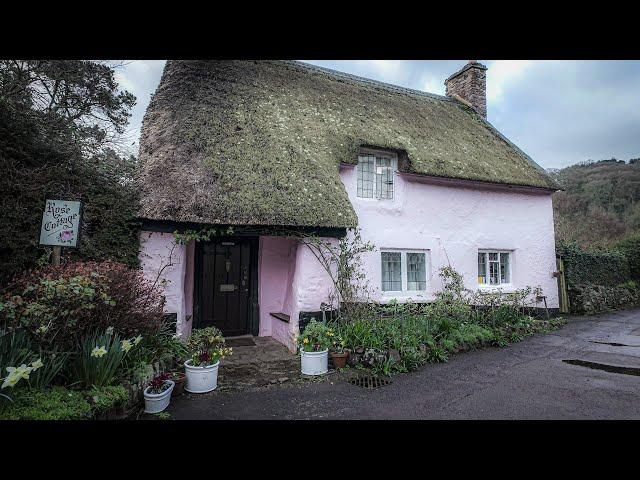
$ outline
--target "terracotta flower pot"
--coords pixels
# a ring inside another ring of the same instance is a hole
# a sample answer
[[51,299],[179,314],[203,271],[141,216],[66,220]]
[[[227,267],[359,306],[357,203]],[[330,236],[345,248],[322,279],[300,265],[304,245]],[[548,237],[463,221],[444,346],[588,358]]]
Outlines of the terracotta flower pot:
[[332,360],[334,367],[334,368],[339,369],[344,368],[346,365],[347,359],[350,353],[346,352],[340,353],[335,352],[331,352],[329,355]]

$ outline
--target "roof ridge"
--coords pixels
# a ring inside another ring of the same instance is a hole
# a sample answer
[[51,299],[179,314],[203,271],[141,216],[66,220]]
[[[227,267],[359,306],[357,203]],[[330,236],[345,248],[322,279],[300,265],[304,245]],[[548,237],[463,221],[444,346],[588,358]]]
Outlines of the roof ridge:
[[358,82],[380,87],[402,93],[432,98],[438,100],[454,103],[458,103],[454,99],[433,93],[392,84],[365,77],[360,76],[300,61],[296,60],[275,60],[278,62],[285,63],[312,70],[317,72],[348,79]]

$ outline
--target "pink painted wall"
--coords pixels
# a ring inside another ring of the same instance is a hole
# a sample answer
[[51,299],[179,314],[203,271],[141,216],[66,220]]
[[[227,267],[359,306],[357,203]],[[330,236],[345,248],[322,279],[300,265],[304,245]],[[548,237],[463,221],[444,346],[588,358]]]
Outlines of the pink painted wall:
[[296,260],[298,244],[295,239],[285,237],[267,236],[261,236],[259,243],[259,255],[258,274],[260,317],[259,336],[271,336],[291,348],[293,347],[292,332],[292,324],[280,320],[270,315],[270,313],[283,313],[297,319],[297,313],[293,299],[297,295],[293,291],[293,280],[296,268]]
[[372,242],[376,247],[376,251],[365,254],[363,260],[368,279],[374,290],[374,299],[385,303],[392,298],[381,291],[381,270],[380,249],[427,249],[427,292],[421,297],[413,300],[431,300],[442,285],[437,272],[448,263],[464,276],[466,288],[477,289],[477,250],[490,248],[512,250],[512,286],[502,291],[531,286],[542,286],[549,307],[558,307],[557,280],[551,275],[556,269],[552,199],[550,193],[538,194],[436,185],[409,181],[396,173],[394,180],[394,200],[365,199],[357,197],[357,168],[342,166],[341,177],[358,217],[363,240]]
[[154,282],[161,270],[160,280],[166,301],[164,313],[177,313],[177,334],[182,335],[188,335],[191,330],[191,321],[187,317],[192,314],[193,282],[193,255],[194,249],[193,242],[187,246],[174,244],[174,234],[140,231],[140,248],[139,257],[145,278]]
[[[259,266],[260,335],[273,337],[295,351],[294,339],[298,332],[298,316],[301,311],[319,311],[321,302],[327,302],[331,287],[330,279],[311,251],[295,239],[283,237],[260,236]],[[290,322],[286,323],[271,316],[270,312],[284,313],[290,316]]]

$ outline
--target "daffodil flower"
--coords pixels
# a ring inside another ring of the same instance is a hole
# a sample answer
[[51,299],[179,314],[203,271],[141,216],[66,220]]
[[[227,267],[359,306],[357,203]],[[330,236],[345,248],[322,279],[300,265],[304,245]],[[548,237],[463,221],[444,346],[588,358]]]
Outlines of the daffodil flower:
[[142,336],[141,335],[137,335],[139,336],[135,337],[134,341],[134,345],[136,345],[142,340]]
[[105,346],[100,346],[102,347],[96,347],[92,350],[91,355],[93,357],[99,358],[103,356],[107,353]]
[[133,345],[130,340],[126,339],[125,339],[121,341],[121,346],[122,350],[126,353],[127,352],[131,349]]
[[112,335],[114,331],[114,327],[113,326],[109,326],[106,330],[106,334],[108,335]]
[[21,377],[18,376],[14,374],[10,374],[5,378],[3,383],[1,387],[0,388],[3,389],[7,387],[14,387],[19,381]]
[[32,361],[31,368],[34,370],[36,370],[44,365],[40,358],[39,359],[33,362]]

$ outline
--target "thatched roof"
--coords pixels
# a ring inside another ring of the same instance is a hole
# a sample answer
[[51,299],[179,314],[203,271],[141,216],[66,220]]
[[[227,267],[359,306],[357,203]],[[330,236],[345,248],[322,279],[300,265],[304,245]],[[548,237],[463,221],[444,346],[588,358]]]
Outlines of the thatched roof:
[[363,145],[406,151],[406,162],[401,162],[405,171],[422,174],[555,189],[557,185],[530,159],[469,108],[452,99],[401,88],[296,62],[272,61],[168,61],[159,86],[146,112],[141,133],[139,182],[141,191],[141,217],[145,219],[214,224],[337,227],[355,227],[357,219],[339,175],[339,162],[356,163],[358,148]]

